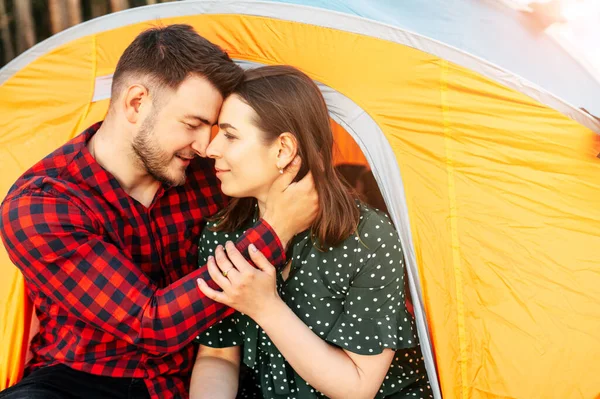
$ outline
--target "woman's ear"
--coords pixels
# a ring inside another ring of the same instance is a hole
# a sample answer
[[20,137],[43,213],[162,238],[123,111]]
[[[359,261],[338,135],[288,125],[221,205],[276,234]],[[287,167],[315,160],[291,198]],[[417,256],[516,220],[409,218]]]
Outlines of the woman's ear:
[[298,144],[295,136],[288,132],[283,132],[277,139],[277,168],[281,169],[285,169],[292,161],[298,152]]

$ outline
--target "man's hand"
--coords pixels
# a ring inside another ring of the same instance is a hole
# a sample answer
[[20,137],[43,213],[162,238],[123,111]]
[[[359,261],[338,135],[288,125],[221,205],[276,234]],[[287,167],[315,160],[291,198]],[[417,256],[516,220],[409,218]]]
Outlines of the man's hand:
[[310,172],[298,182],[293,181],[300,169],[301,163],[300,159],[297,155],[293,162],[288,166],[284,172],[274,183],[269,191],[265,205],[266,209],[263,218],[276,232],[284,248],[294,235],[298,234],[310,227],[316,218],[319,208],[318,195],[314,185],[314,181]]
[[210,288],[204,280],[198,278],[198,285],[201,291],[209,298],[233,308],[257,321],[272,314],[271,310],[283,303],[278,295],[276,287],[276,270],[261,252],[256,249],[252,243],[249,248],[250,259],[255,263],[256,267],[250,264],[237,249],[232,242],[227,242],[225,246],[226,254],[222,246],[218,246],[215,252],[215,257],[209,257],[207,265],[210,276],[213,280],[223,291],[218,291]]

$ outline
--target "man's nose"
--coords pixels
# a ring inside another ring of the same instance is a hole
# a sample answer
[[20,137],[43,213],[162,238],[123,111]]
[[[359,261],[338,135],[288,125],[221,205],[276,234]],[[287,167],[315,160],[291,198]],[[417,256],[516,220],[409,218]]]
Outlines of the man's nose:
[[209,145],[210,136],[210,132],[202,132],[192,144],[192,148],[198,155],[202,157],[206,157],[207,155],[207,148]]

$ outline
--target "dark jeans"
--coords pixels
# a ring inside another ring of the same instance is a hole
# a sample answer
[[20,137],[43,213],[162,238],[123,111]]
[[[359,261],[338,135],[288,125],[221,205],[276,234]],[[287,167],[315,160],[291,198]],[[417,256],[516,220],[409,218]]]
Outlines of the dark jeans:
[[143,380],[139,379],[98,376],[75,370],[63,365],[57,365],[39,369],[31,373],[14,386],[0,392],[0,399],[88,399],[97,398],[150,399],[149,394]]

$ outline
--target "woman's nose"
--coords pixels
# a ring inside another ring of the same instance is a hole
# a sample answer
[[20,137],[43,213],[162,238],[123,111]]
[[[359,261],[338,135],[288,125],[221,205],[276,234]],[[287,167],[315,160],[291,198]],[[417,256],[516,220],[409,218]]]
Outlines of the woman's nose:
[[205,149],[205,153],[207,157],[215,159],[220,157],[220,153],[218,149],[218,136],[211,141]]

